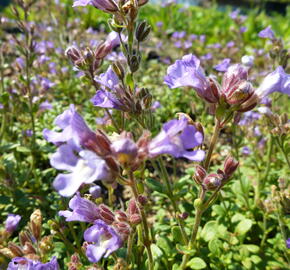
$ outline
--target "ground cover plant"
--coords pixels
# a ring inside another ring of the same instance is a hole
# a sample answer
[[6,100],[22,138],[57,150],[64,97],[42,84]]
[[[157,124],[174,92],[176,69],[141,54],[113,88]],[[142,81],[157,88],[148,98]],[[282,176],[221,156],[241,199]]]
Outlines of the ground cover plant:
[[169,0],[160,5],[155,5],[145,0],[90,0],[54,1],[16,0],[1,11],[0,44],[0,182],[0,269],[68,269],[72,270],[85,269],[217,269],[289,269],[290,263],[290,203],[289,175],[290,171],[289,118],[290,77],[289,73],[290,9],[283,15],[275,13],[268,15],[261,9],[238,10],[230,7],[221,11],[214,1],[206,1],[205,7],[179,5]]

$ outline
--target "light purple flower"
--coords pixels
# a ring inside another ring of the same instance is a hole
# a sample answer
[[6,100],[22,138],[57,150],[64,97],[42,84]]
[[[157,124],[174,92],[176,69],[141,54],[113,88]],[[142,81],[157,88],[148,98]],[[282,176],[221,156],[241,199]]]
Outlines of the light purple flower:
[[[95,107],[96,106],[104,108],[108,108],[121,109],[122,104],[119,100],[115,95],[115,93],[119,91],[118,85],[119,83],[119,79],[110,66],[106,72],[102,74],[97,77],[95,77],[95,81],[99,83],[100,84],[102,89],[97,91],[95,95],[91,100],[91,101]],[[112,91],[110,92],[105,89],[109,89]]]
[[280,66],[275,70],[275,71],[267,75],[264,79],[261,84],[256,91],[257,96],[261,99],[270,94],[274,92],[279,92],[285,94],[290,95],[290,75],[285,73],[284,69]]
[[204,72],[200,65],[200,60],[196,56],[192,54],[184,55],[181,60],[177,60],[173,65],[169,66],[167,70],[167,74],[164,79],[164,82],[171,88],[175,88],[183,86],[189,86],[194,88],[198,94],[200,96],[210,102],[214,103],[218,100],[210,90],[210,84],[206,77],[205,78]]
[[99,261],[103,257],[107,258],[110,254],[118,249],[122,246],[122,242],[121,238],[118,234],[112,227],[108,225],[102,220],[97,220],[92,227],[88,228],[84,233],[84,237],[85,241],[89,242],[93,242],[93,244],[88,244],[86,251],[86,256],[88,257],[89,261],[95,263]]
[[100,197],[101,195],[101,187],[97,185],[95,185],[89,188],[89,193],[91,194],[92,198],[96,199]]
[[55,179],[53,183],[54,188],[58,191],[60,195],[68,197],[73,195],[79,188],[83,184],[88,184],[92,183],[96,180],[111,180],[111,173],[105,161],[94,152],[90,150],[92,145],[97,144],[96,134],[88,127],[84,120],[75,110],[74,104],[70,108],[57,117],[54,122],[57,126],[61,128],[62,132],[57,132],[45,129],[43,132],[46,140],[57,145],[61,144],[57,151],[52,155],[50,160],[51,166],[59,170],[70,172],[65,174],[59,174]]
[[243,33],[247,31],[247,27],[243,26],[241,27],[240,27],[239,31],[240,29],[240,33]]
[[154,101],[151,107],[151,110],[154,111],[155,111],[159,108],[161,108],[161,105],[159,101]]
[[241,59],[242,64],[248,67],[252,67],[254,63],[254,56],[250,55],[244,55]]
[[91,101],[93,104],[95,106],[103,108],[115,109],[119,109],[121,108],[121,104],[114,94],[105,90],[98,90],[95,95],[91,100]]
[[51,110],[53,108],[52,104],[48,101],[47,100],[43,102],[39,105],[39,109],[42,111],[47,110]]
[[59,170],[64,170],[69,173],[63,174],[58,174],[53,183],[53,187],[58,191],[61,196],[69,197],[73,195],[79,189],[82,184],[90,184],[97,180],[110,180],[112,177],[109,169],[105,161],[93,152],[88,150],[80,150],[73,140],[69,140],[66,144],[61,145],[57,150],[57,152],[52,155],[50,160],[51,166]]
[[12,214],[8,214],[8,216],[5,222],[5,230],[10,233],[12,233],[16,230],[21,219],[21,216],[19,215]]
[[248,156],[246,155],[250,155],[252,151],[251,150],[249,147],[245,146],[246,147],[243,147],[241,152],[243,153],[241,154]]
[[34,261],[26,258],[24,257],[16,257],[12,259],[12,260],[9,264],[7,270],[59,270],[59,265],[58,265],[56,257],[53,257],[50,262],[46,263],[42,263],[38,261]]
[[[77,192],[77,194],[70,200],[69,204],[69,208],[73,209],[72,210],[72,211],[67,210],[63,211],[59,211],[59,215],[65,217],[67,222],[74,221],[93,223],[95,221],[100,218],[99,212],[100,212],[98,207],[94,203],[87,199],[81,197],[79,192]],[[95,186],[99,188],[101,187],[97,186]]]
[[80,6],[86,6],[90,4],[91,0],[75,0],[73,4],[73,7]]
[[269,26],[267,27],[261,31],[259,32],[258,36],[261,38],[268,38],[272,40],[276,39],[275,35],[271,28],[271,26]]
[[253,111],[250,111],[243,113],[243,118],[239,121],[239,125],[243,126],[248,125],[255,121],[256,120],[260,119],[261,118],[261,114],[257,112]]
[[92,5],[97,8],[105,12],[114,12],[118,11],[118,7],[114,0],[75,0],[73,6],[74,7],[79,6],[83,6]]
[[228,69],[230,65],[231,61],[231,59],[227,58],[226,58],[222,60],[223,61],[218,64],[219,65],[214,66],[214,69],[220,72],[226,72]]
[[286,241],[286,246],[289,250],[290,248],[290,239],[289,237]]
[[149,154],[152,158],[162,154],[168,154],[173,156],[177,158],[183,157],[193,161],[202,161],[205,156],[205,152],[201,150],[197,150],[191,151],[190,150],[200,145],[203,140],[203,136],[201,132],[197,131],[193,125],[189,125],[186,117],[179,120],[172,120],[164,124],[162,130],[149,144]]

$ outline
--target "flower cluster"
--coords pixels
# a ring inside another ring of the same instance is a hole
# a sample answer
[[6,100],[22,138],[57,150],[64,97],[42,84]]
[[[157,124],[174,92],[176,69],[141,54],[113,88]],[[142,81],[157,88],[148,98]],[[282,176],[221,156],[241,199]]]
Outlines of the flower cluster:
[[229,67],[225,73],[222,80],[222,85],[220,85],[211,77],[206,77],[203,70],[200,65],[200,61],[195,55],[190,54],[183,57],[182,60],[178,60],[168,68],[167,75],[164,80],[167,85],[171,88],[175,88],[184,86],[188,86],[194,88],[199,96],[210,103],[221,105],[223,107],[225,103],[230,108],[236,111],[244,112],[252,109],[265,97],[274,92],[279,92],[290,95],[290,75],[286,74],[282,67],[278,67],[275,71],[267,75],[257,89],[254,89],[252,85],[248,80],[247,68],[239,64],[236,64]]
[[172,120],[163,125],[163,129],[156,137],[151,140],[148,132],[144,132],[140,138],[135,144],[130,133],[124,132],[113,141],[100,130],[93,132],[87,125],[84,120],[76,111],[74,105],[57,117],[54,122],[63,131],[57,132],[46,129],[42,132],[46,140],[53,143],[58,146],[57,151],[51,157],[50,161],[52,166],[59,170],[67,171],[70,173],[60,174],[56,177],[53,183],[54,188],[63,196],[71,196],[84,184],[91,184],[97,180],[101,180],[109,184],[113,184],[118,176],[121,167],[125,168],[129,167],[135,171],[146,158],[154,158],[163,154],[168,154],[178,158],[183,157],[193,161],[203,161],[205,154],[203,150],[190,150],[198,147],[203,142],[203,134],[194,126],[189,124],[187,118],[184,117],[179,120]]
[[[98,205],[98,206],[89,200],[81,197],[78,192],[70,201],[69,206],[72,210],[72,211],[67,210],[58,212],[60,216],[64,216],[68,222],[73,221],[78,221],[91,223],[94,224],[84,232],[84,240],[88,242],[85,246],[87,258],[92,262],[98,262],[103,257],[108,257],[113,252],[120,248],[128,237],[134,227],[141,222],[140,210],[141,204],[134,199],[131,199],[128,204],[128,207],[126,212],[118,210],[114,213],[104,204]],[[141,196],[140,198],[140,202],[144,202]]]

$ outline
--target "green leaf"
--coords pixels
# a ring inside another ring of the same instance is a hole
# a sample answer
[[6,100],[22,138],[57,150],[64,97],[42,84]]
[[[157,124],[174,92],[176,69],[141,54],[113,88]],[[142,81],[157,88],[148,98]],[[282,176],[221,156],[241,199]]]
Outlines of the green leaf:
[[201,236],[204,240],[208,242],[209,241],[217,237],[217,234],[218,226],[216,222],[217,221],[208,221],[204,227],[201,232]]
[[163,253],[161,249],[155,244],[151,244],[151,249],[153,257],[155,260],[160,259],[163,255]]
[[187,266],[191,268],[192,269],[202,269],[206,268],[206,264],[201,258],[197,257],[196,257],[192,259],[187,263]]
[[147,179],[146,180],[146,185],[151,189],[154,191],[156,191],[160,193],[164,193],[164,189],[162,184],[159,182],[151,178]]
[[184,244],[183,243],[182,239],[183,239],[181,231],[179,227],[177,226],[173,226],[171,230],[172,235],[175,242],[180,243]]
[[253,253],[258,253],[260,248],[259,247],[259,246],[251,244],[246,244],[248,245],[243,245],[246,249],[247,247],[247,250]]
[[220,256],[220,247],[222,247],[222,242],[218,239],[211,239],[213,240],[209,241],[208,248],[209,246],[209,249],[213,255],[217,257]]
[[253,225],[252,220],[248,219],[245,219],[240,222],[239,223],[234,231],[240,235],[244,235],[245,234],[251,229],[252,225]]

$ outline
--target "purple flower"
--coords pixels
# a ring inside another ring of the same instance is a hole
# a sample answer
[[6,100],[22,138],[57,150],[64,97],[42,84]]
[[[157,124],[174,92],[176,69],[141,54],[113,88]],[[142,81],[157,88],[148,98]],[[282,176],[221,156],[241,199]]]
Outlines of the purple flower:
[[69,201],[69,207],[73,210],[71,211],[67,210],[63,211],[59,211],[59,215],[65,217],[67,222],[74,221],[78,221],[92,223],[98,219],[100,218],[99,212],[99,208],[92,202],[86,199],[82,198],[81,197],[79,192]]
[[28,270],[59,270],[59,265],[58,265],[56,257],[53,257],[50,262],[46,263],[42,263],[38,261],[34,261],[26,258],[24,257],[16,257],[12,259],[12,260],[9,264],[7,270],[21,270],[19,269]]
[[286,246],[289,250],[290,248],[290,239],[289,237],[286,241]]
[[118,109],[120,109],[121,105],[121,104],[114,94],[105,90],[98,90],[95,95],[91,100],[91,101],[93,104],[95,106],[103,108]]
[[285,94],[290,95],[290,75],[285,73],[284,69],[283,69],[280,65],[275,71],[267,75],[259,87],[256,91],[257,96],[261,99],[270,94],[274,92],[279,92]]
[[78,6],[82,6],[93,5],[94,7],[99,9],[105,12],[109,12],[109,13],[118,11],[118,7],[114,0],[75,0],[73,6],[74,7]]
[[210,84],[206,77],[205,78],[204,72],[200,65],[200,60],[196,56],[192,54],[187,55],[183,56],[182,60],[177,60],[173,65],[169,66],[167,70],[167,74],[164,79],[164,82],[171,88],[175,88],[183,86],[188,86],[192,87],[197,91],[198,95],[205,99],[209,102],[213,103],[217,102],[217,99],[210,89]]
[[254,56],[250,55],[244,55],[241,59],[242,64],[243,64],[248,67],[252,67],[254,63]]
[[243,26],[241,27],[240,27],[239,31],[240,29],[240,33],[243,33],[247,31],[247,27]]
[[8,216],[5,222],[5,228],[7,232],[12,233],[16,230],[21,219],[21,216],[19,215],[12,214],[8,214]]
[[43,111],[46,110],[51,110],[53,108],[52,104],[48,101],[47,100],[43,102],[39,105],[39,109]]
[[267,27],[261,31],[259,32],[258,36],[261,38],[268,38],[272,40],[276,39],[275,35],[271,28],[271,26],[269,26]]
[[161,105],[159,101],[154,101],[151,107],[151,110],[154,111],[155,111],[159,108],[161,108]]
[[243,114],[243,118],[239,121],[239,125],[243,126],[248,125],[255,121],[256,120],[260,119],[261,118],[261,114],[257,112],[252,111],[248,111]]
[[225,45],[229,48],[234,47],[235,43],[234,41],[231,41],[229,42]]
[[59,174],[55,179],[53,183],[54,188],[63,196],[72,196],[79,188],[83,184],[89,184],[97,180],[111,180],[111,173],[105,161],[90,149],[97,149],[98,145],[98,140],[95,133],[88,127],[84,120],[75,110],[74,105],[71,105],[69,109],[64,112],[55,119],[54,123],[63,130],[61,132],[57,132],[45,129],[43,132],[46,140],[57,145],[62,144],[51,157],[50,162],[53,168],[70,172],[65,174]]
[[[91,99],[91,103],[92,102],[94,106],[96,106],[104,108],[108,108],[121,109],[122,104],[119,100],[115,95],[119,90],[118,83],[119,85],[119,79],[110,66],[106,72],[97,77],[95,77],[95,81],[99,83],[103,89],[97,91],[96,95]],[[112,92],[107,91],[106,88],[110,89],[111,91]]]
[[57,150],[57,152],[52,155],[50,160],[51,166],[59,170],[64,170],[70,173],[62,174],[58,174],[53,183],[54,188],[58,191],[61,196],[70,197],[79,189],[82,184],[88,184],[92,183],[97,180],[110,180],[112,177],[109,169],[105,161],[101,157],[97,156],[94,152],[87,150],[81,150],[72,139],[65,144],[61,145]]
[[230,65],[231,61],[231,59],[227,58],[226,58],[222,60],[223,61],[218,64],[219,65],[214,66],[214,69],[220,72],[226,72]]
[[112,227],[108,225],[102,220],[97,220],[92,227],[88,228],[84,233],[84,237],[85,241],[89,242],[93,242],[95,244],[88,244],[86,251],[86,256],[88,257],[89,261],[95,263],[99,261],[103,257],[107,258],[110,254],[118,249],[122,246],[122,242],[121,238],[118,234]]
[[246,147],[243,147],[241,152],[242,152],[243,155],[250,155],[252,151],[251,151],[249,147],[245,146]]
[[86,6],[90,4],[91,0],[75,0],[73,6],[73,7],[80,6]]
[[89,193],[91,194],[92,198],[96,199],[100,197],[101,195],[101,187],[97,185],[95,185],[89,188]]
[[205,156],[205,152],[201,150],[197,150],[191,151],[190,150],[200,145],[203,140],[203,136],[201,132],[197,131],[193,125],[189,125],[186,117],[179,120],[172,120],[168,122],[163,125],[163,129],[149,144],[149,154],[152,158],[162,154],[169,154],[177,158],[183,157],[193,161],[202,161]]

